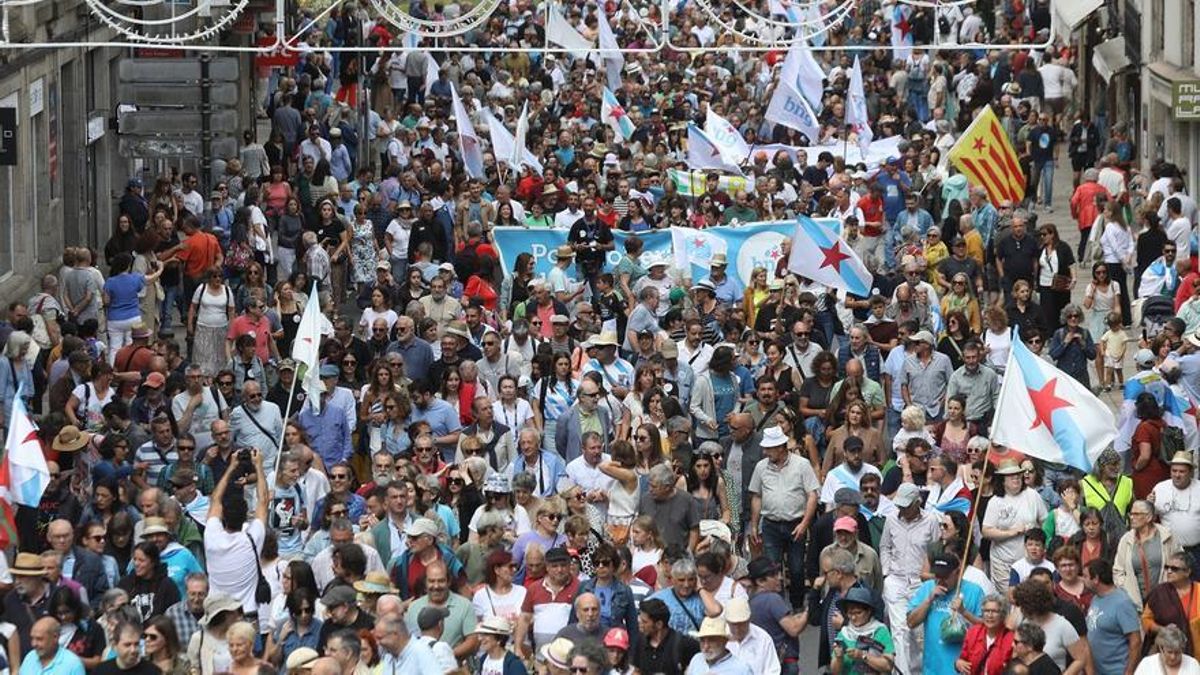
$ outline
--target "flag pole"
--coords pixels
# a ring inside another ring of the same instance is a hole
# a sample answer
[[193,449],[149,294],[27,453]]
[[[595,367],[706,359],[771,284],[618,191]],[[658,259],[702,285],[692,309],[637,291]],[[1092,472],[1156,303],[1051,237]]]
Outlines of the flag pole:
[[293,370],[293,375],[292,382],[289,388],[288,397],[285,407],[285,411],[282,419],[283,421],[279,438],[276,444],[277,467],[278,465],[278,456],[282,449],[287,426],[291,411],[295,388],[298,377],[298,367],[297,370]]
[[990,463],[991,444],[990,442],[982,460],[983,466],[970,512],[968,514],[968,524],[966,532],[966,543],[960,563],[959,578],[955,595],[961,597],[962,589],[962,576],[968,563],[973,542],[973,533],[974,525],[977,519],[979,505],[983,491],[984,482],[990,479],[989,473]]

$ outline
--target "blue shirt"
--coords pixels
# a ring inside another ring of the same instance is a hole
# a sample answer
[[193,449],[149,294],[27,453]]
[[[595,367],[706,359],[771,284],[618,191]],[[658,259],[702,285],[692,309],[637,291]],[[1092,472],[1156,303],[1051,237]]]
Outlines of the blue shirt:
[[[322,621],[314,618],[307,633],[300,635],[298,630],[289,631],[288,636],[281,642],[282,653],[289,654],[293,651],[301,647],[307,647],[319,652],[319,639],[322,628]],[[276,629],[275,635],[277,642],[279,633],[282,627]],[[285,673],[286,669],[281,669],[280,672]]]
[[403,357],[406,376],[413,381],[425,379],[434,360],[432,348],[429,343],[422,339],[414,337],[406,343],[394,342],[389,346],[387,351],[400,353]]
[[462,429],[458,409],[442,399],[433,399],[428,406],[423,410],[414,404],[408,422],[408,426],[419,421],[427,421],[430,425],[433,437],[441,437]]
[[134,319],[140,316],[139,300],[138,295],[146,285],[145,278],[141,273],[123,273],[109,278],[105,283],[104,290],[109,295],[109,306],[107,314],[108,319],[112,321],[121,321]]
[[43,666],[39,656],[36,651],[31,651],[24,657],[19,670],[19,675],[85,675],[85,670],[79,657],[65,649],[60,647],[49,665]]
[[733,276],[726,274],[725,278],[719,283],[715,282],[710,276],[705,278],[714,285],[714,292],[718,302],[728,305],[740,305],[743,299],[744,289],[740,281]]
[[[955,662],[961,653],[962,643],[945,643],[942,638],[942,624],[951,614],[949,606],[956,593],[950,592],[933,600],[923,626],[924,632],[923,675],[956,675]],[[984,591],[977,585],[968,581],[960,580],[963,608],[973,616],[980,616]],[[934,593],[937,583],[931,579],[922,583],[908,604],[908,610],[912,612]]]
[[529,473],[535,476],[536,485],[534,494],[539,497],[543,497],[556,494],[559,480],[566,475],[565,462],[558,454],[542,449],[536,469],[531,469],[527,465],[524,455],[518,455],[511,464],[511,475],[515,476],[520,473]]
[[325,400],[320,414],[315,413],[309,404],[304,405],[298,417],[298,422],[308,435],[311,441],[311,448],[319,454],[327,467],[349,458],[352,452],[351,437],[351,430],[346,423],[346,418],[341,409],[329,405]]
[[895,179],[887,171],[881,171],[876,178],[877,183],[883,188],[883,205],[886,218],[889,223],[894,223],[898,214],[904,209],[904,189],[911,188],[911,179],[902,171],[897,173]]
[[735,387],[732,378],[727,376],[722,376],[712,373],[710,377],[713,389],[715,409],[715,418],[718,422],[718,435],[723,436],[729,434],[729,428],[726,420],[728,415],[733,412],[738,400],[738,392]]
[[678,596],[672,588],[667,588],[653,594],[651,598],[662,600],[668,607],[670,611],[670,616],[668,624],[671,628],[685,634],[690,635],[698,631],[701,623],[705,617],[705,608],[698,591],[685,599]]
[[381,661],[381,672],[387,675],[401,675],[431,673],[439,673],[443,670],[438,664],[430,648],[424,643],[411,637],[406,646],[398,656],[394,657],[384,651]]
[[[353,523],[357,524],[361,516],[365,514],[366,506],[364,498],[354,493],[348,493],[348,519]],[[312,522],[320,523],[324,514],[326,498],[322,497],[317,501],[315,509],[312,515]]]
[[1088,632],[1087,637],[1092,653],[1096,671],[1100,675],[1119,675],[1124,672],[1129,653],[1128,634],[1140,630],[1139,613],[1124,590],[1118,588],[1105,595],[1095,594],[1086,616]]

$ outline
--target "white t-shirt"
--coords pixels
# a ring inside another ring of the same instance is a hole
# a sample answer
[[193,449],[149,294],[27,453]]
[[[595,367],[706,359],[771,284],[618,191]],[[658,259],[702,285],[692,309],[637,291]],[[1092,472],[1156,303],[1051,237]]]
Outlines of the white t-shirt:
[[[527,513],[523,507],[519,505],[515,505],[514,510],[503,512],[507,524],[506,529],[513,532],[518,536],[530,531],[531,527],[530,521]],[[469,525],[470,532],[478,532],[477,528],[478,522],[487,505],[478,507],[472,516]]]
[[220,292],[216,294],[209,292],[208,285],[204,284],[196,288],[191,303],[199,305],[196,317],[197,326],[211,328],[226,327],[229,323],[227,308],[234,308],[233,294],[227,286],[223,286]]
[[392,249],[391,258],[399,260],[407,260],[407,253],[411,232],[411,228],[402,226],[398,220],[393,219],[386,228],[386,234],[392,237]]
[[[258,571],[256,551],[261,551],[265,534],[263,522],[257,519],[251,519],[240,533],[227,533],[218,518],[208,518],[206,525],[204,542],[211,592],[222,592],[241,600],[245,612],[258,612],[258,603],[254,600]],[[254,542],[252,549],[251,538]]]
[[369,340],[372,336],[372,327],[375,320],[381,318],[385,320],[388,328],[389,335],[398,318],[397,313],[391,309],[387,309],[382,312],[379,312],[368,306],[362,313],[359,325],[362,330],[361,337],[365,340]]
[[1191,221],[1187,218],[1182,216],[1171,221],[1166,230],[1166,234],[1167,238],[1175,243],[1178,257],[1188,257],[1190,250],[1190,240],[1192,229]]
[[514,585],[509,592],[502,595],[491,590],[488,586],[484,585],[474,595],[472,599],[473,610],[478,621],[490,616],[497,616],[505,619],[514,624],[521,613],[521,609],[528,590],[523,585]]
[[503,658],[496,659],[489,656],[485,658],[482,664],[481,675],[503,675]]
[[100,395],[93,383],[87,383],[76,386],[72,391],[72,395],[80,402],[76,410],[76,417],[88,429],[100,429],[104,424],[104,418],[101,411],[106,405],[114,400],[115,390],[111,385],[104,394]]
[[492,405],[495,421],[499,422],[515,432],[523,427],[525,424],[533,415],[529,402],[521,398],[515,399],[515,410],[505,407],[502,401],[495,401]]

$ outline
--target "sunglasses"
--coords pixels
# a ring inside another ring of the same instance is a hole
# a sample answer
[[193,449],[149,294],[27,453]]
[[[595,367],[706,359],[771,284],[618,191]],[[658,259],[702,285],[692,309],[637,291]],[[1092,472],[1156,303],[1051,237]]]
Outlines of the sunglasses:
[[1165,570],[1173,572],[1188,572],[1191,570],[1188,568],[1183,566],[1165,565],[1164,568]]
[[556,513],[552,513],[550,514],[542,514],[547,518],[551,520],[556,522],[561,520],[564,515]]

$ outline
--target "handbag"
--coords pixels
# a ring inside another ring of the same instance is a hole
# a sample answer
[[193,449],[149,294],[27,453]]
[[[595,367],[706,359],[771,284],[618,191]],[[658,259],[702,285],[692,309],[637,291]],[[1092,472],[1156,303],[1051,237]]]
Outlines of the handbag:
[[254,556],[257,574],[257,581],[255,591],[255,601],[260,604],[266,604],[271,602],[272,598],[272,592],[270,586],[262,572],[261,564],[258,551],[249,533],[245,533],[250,542],[255,555]]
[[1070,275],[1056,274],[1052,277],[1051,290],[1062,292],[1068,292],[1071,288],[1071,279]]

